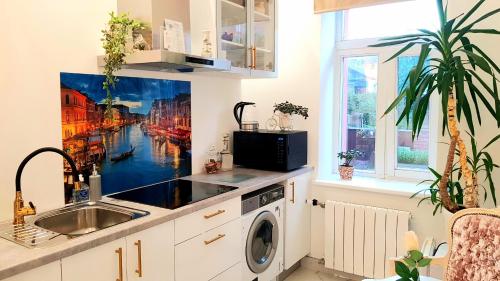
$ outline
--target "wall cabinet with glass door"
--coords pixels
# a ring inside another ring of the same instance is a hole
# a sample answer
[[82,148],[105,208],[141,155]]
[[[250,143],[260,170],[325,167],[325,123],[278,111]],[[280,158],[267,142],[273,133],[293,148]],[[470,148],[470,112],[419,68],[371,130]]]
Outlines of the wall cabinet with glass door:
[[217,12],[218,57],[230,60],[232,64],[232,68],[231,72],[238,74],[244,77],[253,77],[257,78],[266,77],[277,77],[276,44],[276,28],[277,0],[217,0]]

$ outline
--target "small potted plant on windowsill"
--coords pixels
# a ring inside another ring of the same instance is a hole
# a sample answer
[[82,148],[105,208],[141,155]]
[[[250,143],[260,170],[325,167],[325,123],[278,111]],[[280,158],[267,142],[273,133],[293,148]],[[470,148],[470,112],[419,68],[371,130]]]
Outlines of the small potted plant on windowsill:
[[274,113],[278,112],[278,124],[281,130],[289,130],[293,129],[293,122],[292,115],[300,115],[306,119],[309,117],[308,112],[308,108],[290,103],[290,102],[286,101],[286,102],[274,105]]
[[351,164],[356,158],[361,157],[363,153],[357,150],[350,150],[343,152],[339,152],[337,155],[339,159],[344,161],[344,163],[340,165],[339,166],[339,173],[342,180],[352,180],[353,172],[354,172],[354,168]]

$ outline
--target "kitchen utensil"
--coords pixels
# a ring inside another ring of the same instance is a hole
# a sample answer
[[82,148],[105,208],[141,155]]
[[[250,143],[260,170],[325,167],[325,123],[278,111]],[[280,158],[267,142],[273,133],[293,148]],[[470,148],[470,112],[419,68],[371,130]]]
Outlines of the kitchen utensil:
[[247,112],[244,117],[244,110],[245,106],[250,105],[251,105],[255,108],[255,103],[251,102],[240,102],[235,105],[233,110],[234,116],[239,125],[239,129],[245,131],[254,131],[258,130],[259,126],[258,122],[251,119],[252,117],[253,119],[255,114],[249,114],[249,112]]

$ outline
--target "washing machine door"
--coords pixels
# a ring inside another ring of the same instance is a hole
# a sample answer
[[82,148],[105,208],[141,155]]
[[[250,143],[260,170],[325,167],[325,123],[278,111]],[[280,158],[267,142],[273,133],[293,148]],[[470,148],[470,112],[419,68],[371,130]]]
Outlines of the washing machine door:
[[273,213],[268,211],[264,211],[257,216],[250,227],[246,243],[246,258],[248,266],[253,273],[261,273],[269,267],[273,260],[278,246],[279,238],[279,232],[277,219]]

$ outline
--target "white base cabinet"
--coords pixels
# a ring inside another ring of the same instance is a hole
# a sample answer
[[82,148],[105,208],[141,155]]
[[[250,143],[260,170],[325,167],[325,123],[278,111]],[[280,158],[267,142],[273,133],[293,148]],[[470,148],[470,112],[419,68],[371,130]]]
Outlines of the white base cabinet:
[[67,281],[86,281],[90,280],[95,281],[108,281],[112,280],[121,281],[126,281],[125,255],[126,243],[125,237],[77,254],[63,259],[61,260],[62,276],[62,280]]
[[8,278],[2,281],[29,281],[33,280],[54,281],[61,281],[61,267],[59,259],[58,261],[30,270]]
[[116,281],[174,281],[174,235],[173,222],[167,222],[167,223],[142,231],[66,258],[61,259],[62,273],[62,280],[67,281]]
[[127,261],[127,281],[174,281],[174,222],[169,222],[158,226],[136,233],[126,237]]
[[175,246],[175,281],[207,281],[215,277],[240,262],[242,248],[241,241],[242,228],[241,223],[241,219],[237,219],[202,234]]
[[311,173],[306,173],[287,180],[285,186],[285,205],[284,260],[284,268],[288,269],[305,256],[310,253],[311,233],[311,206],[306,203],[310,190]]
[[242,281],[242,267],[241,263],[238,263],[222,273],[212,279],[209,280],[211,281]]

